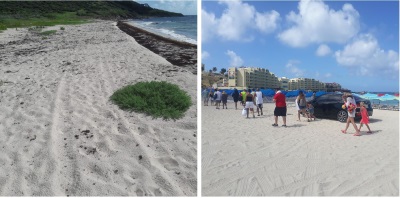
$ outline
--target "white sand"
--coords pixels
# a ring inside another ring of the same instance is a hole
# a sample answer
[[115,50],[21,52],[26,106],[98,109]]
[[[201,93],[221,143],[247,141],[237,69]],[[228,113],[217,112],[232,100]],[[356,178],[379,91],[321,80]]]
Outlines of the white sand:
[[370,126],[374,133],[370,135],[366,133],[367,127],[362,128],[362,136],[358,137],[352,136],[355,131],[353,127],[349,128],[348,134],[343,134],[339,131],[344,128],[345,124],[334,120],[324,119],[308,123],[303,117],[301,122],[297,122],[297,113],[293,104],[288,109],[287,128],[281,127],[283,118],[279,118],[279,127],[272,127],[274,103],[264,104],[264,116],[247,119],[241,116],[241,110],[234,110],[234,103],[228,103],[229,109],[218,110],[210,106],[202,107],[202,195],[207,196],[307,196],[399,196],[399,111],[374,110]]
[[[44,39],[40,36],[29,33],[27,29],[13,29],[0,33],[0,181],[0,196],[121,196],[152,195],[165,196],[178,195],[195,196],[197,188],[197,168],[196,163],[197,149],[196,76],[190,72],[174,66],[161,57],[141,46],[135,40],[118,29],[113,22],[101,22],[72,26],[66,26],[63,32],[58,25],[46,29],[56,29],[57,33]],[[175,122],[152,118],[141,114],[122,111],[108,100],[113,92],[126,85],[151,80],[171,82],[178,85],[192,96],[193,105],[186,113],[184,118]],[[84,130],[89,130],[85,135]]]

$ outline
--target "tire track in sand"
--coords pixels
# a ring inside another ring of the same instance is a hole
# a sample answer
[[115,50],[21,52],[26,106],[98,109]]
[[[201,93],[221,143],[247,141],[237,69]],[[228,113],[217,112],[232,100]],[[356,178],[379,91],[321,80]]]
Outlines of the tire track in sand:
[[[152,181],[161,188],[167,194],[164,194],[158,190],[150,189],[146,189],[145,187],[141,187],[145,189],[137,189],[136,192],[148,192],[154,195],[165,195],[169,196],[174,195],[185,195],[179,188],[175,188],[179,185],[173,181],[170,177],[157,167],[165,167],[158,160],[154,160],[154,156],[158,155],[155,149],[144,145],[151,145],[157,137],[150,137],[142,136],[140,130],[128,130],[130,131],[129,135],[137,142],[139,143],[138,148],[143,157],[143,159],[148,158],[142,162],[139,162],[146,170],[152,174]],[[104,94],[104,98],[109,98],[112,94],[112,90],[116,90],[115,84],[116,80],[113,74],[110,69],[110,63],[106,64],[108,60],[104,59],[98,62],[100,69],[100,74],[102,75],[101,88]],[[141,124],[133,124],[124,117],[119,109],[113,112],[116,114],[117,120],[119,120],[119,126],[126,129],[144,128],[146,130],[152,130],[152,127],[145,124],[142,124],[146,121],[142,121],[137,115],[133,115],[133,119],[135,123],[138,122]],[[152,79],[147,76],[143,79]],[[110,56],[112,54],[107,54]],[[110,53],[109,51],[106,52]],[[173,159],[170,160],[174,161]]]

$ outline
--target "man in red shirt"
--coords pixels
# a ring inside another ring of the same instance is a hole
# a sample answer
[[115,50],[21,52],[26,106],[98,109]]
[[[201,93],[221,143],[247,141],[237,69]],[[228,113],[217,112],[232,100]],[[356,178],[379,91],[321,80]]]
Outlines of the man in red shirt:
[[277,88],[276,93],[273,98],[273,100],[276,104],[275,111],[274,109],[275,123],[271,126],[278,126],[278,116],[282,116],[283,120],[283,127],[286,127],[286,115],[287,111],[286,102],[286,96],[278,89]]

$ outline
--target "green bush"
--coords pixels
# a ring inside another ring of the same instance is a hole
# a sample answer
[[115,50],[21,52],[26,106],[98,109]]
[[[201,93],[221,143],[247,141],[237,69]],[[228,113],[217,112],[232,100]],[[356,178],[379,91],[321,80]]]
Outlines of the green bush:
[[57,30],[48,30],[50,31],[46,31],[39,33],[42,35],[48,35],[55,34]]
[[87,14],[86,10],[82,9],[79,10],[75,13],[79,16],[85,16]]
[[65,28],[64,27],[60,27],[60,30],[65,30]]
[[117,105],[122,109],[145,113],[152,116],[155,118],[161,117],[165,119],[177,119],[183,117],[185,112],[191,105],[191,100],[190,96],[176,85],[170,83],[164,82],[159,82],[154,81],[150,82],[140,82],[134,85],[129,85],[118,90],[110,97],[111,101]]

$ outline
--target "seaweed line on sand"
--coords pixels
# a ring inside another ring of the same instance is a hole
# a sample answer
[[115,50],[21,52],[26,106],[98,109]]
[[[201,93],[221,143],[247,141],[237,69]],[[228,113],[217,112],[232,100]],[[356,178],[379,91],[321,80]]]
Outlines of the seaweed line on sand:
[[126,33],[131,36],[141,45],[161,56],[174,65],[179,66],[188,70],[194,74],[197,74],[197,45],[185,42],[178,41],[155,34],[134,26],[130,25],[123,21],[119,21],[117,24],[117,27]]

